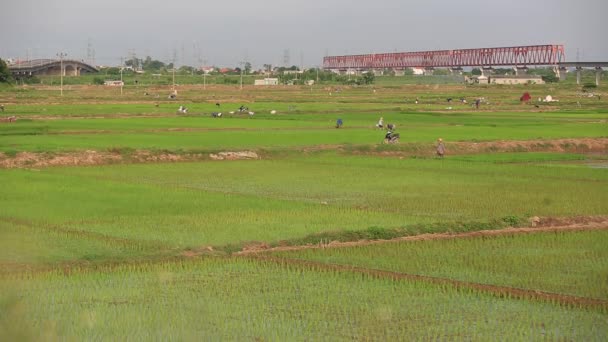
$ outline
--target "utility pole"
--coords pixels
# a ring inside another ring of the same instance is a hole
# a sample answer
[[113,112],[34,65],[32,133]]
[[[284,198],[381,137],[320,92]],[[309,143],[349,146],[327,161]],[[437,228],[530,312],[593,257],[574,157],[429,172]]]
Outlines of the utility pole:
[[124,62],[122,56],[121,58],[120,75],[121,76],[120,81],[121,79],[120,91],[121,89],[121,97],[123,94],[123,84],[124,86],[123,78],[123,70]]
[[67,56],[67,54],[62,52],[61,52],[56,55],[60,58],[60,93],[62,97],[63,95],[63,76],[64,72],[63,65],[63,58]]
[[172,70],[173,84],[173,90],[175,93],[175,70],[177,58],[177,49],[174,48],[173,51],[173,66]]
[[174,56],[172,64],[172,90],[175,91],[175,65],[176,61],[175,54],[175,49],[174,52]]
[[205,70],[207,62],[207,60],[204,60],[203,63],[204,64],[203,69],[204,86],[203,89],[206,90],[206,77],[207,71]]
[[244,61],[239,63],[241,64],[240,82],[240,88],[242,91],[243,87],[243,71],[245,63]]

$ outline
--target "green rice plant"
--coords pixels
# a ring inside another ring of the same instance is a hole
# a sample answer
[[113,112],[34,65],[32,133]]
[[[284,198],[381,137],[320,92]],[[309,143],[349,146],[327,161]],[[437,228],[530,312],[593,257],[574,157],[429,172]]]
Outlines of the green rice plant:
[[509,340],[550,338],[595,341],[603,340],[608,329],[604,313],[583,308],[571,308],[555,304],[494,297],[475,291],[459,291],[452,288],[419,282],[398,281],[345,272],[309,269],[287,264],[283,265],[260,261],[215,258],[199,260],[121,266],[94,270],[80,269],[66,275],[59,272],[1,277],[3,314],[0,318],[0,335],[4,339],[15,336],[10,327],[20,327],[20,334],[36,339],[146,339],[189,339],[337,340],[452,339],[487,340],[499,337]]
[[608,240],[608,231],[601,231],[537,233],[533,234],[493,237],[483,237],[429,241],[415,241],[347,248],[327,249],[276,253],[281,257],[320,261],[325,263],[349,265],[400,272],[408,274],[422,275],[485,284],[543,291],[608,300],[608,286],[604,280],[608,266],[608,253],[604,247]]
[[378,235],[404,236],[428,232],[463,231],[500,228],[507,224],[519,225],[519,220],[532,216],[605,215],[606,192],[604,188],[607,176],[603,169],[583,168],[564,168],[533,164],[503,164],[470,162],[457,160],[379,158],[372,156],[346,156],[331,152],[266,160],[182,163],[50,168],[35,170],[1,170],[4,183],[0,204],[3,209],[0,219],[22,221],[38,230],[59,227],[66,231],[92,233],[88,240],[96,236],[158,244],[174,250],[229,246],[230,251],[250,243],[277,244],[282,241],[316,242],[323,239],[345,239],[374,238]]

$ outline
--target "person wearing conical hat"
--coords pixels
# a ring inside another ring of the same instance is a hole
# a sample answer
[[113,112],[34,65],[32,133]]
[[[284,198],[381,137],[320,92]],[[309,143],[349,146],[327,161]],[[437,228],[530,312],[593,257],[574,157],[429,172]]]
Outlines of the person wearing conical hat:
[[442,138],[440,138],[439,137],[438,142],[436,149],[437,156],[438,156],[441,158],[445,157],[444,156],[445,151],[445,147]]

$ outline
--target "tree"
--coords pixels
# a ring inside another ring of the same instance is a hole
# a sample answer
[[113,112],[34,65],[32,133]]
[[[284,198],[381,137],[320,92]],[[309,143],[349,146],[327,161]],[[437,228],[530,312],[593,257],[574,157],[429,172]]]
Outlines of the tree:
[[545,75],[541,76],[542,80],[547,83],[554,83],[559,81],[559,77],[553,74],[548,74],[550,75]]
[[125,63],[126,66],[129,66],[136,70],[139,70],[143,65],[143,60],[136,58],[131,58],[133,59],[126,60]]
[[109,67],[104,69],[106,75],[119,75],[120,73],[120,69],[116,67]]
[[438,76],[444,76],[449,75],[450,72],[446,69],[440,68],[438,69],[434,69],[433,71],[433,75]]
[[164,69],[165,65],[163,62],[156,60],[152,60],[151,56],[147,56],[145,60],[143,60],[142,65],[143,69],[146,70],[159,70]]
[[385,76],[395,76],[395,74],[396,74],[394,69],[390,68],[385,68],[382,73]]
[[246,62],[244,65],[244,72],[245,74],[249,74],[251,72],[252,66],[250,62]]
[[472,75],[482,75],[482,73],[480,69],[478,68],[473,68],[471,72]]
[[375,76],[373,72],[367,72],[363,74],[361,82],[364,84],[373,84],[375,80]]
[[1,59],[0,60],[0,83],[12,83],[13,79],[12,75],[6,63]]
[[497,68],[495,69],[494,70],[494,74],[499,75],[511,75],[515,74],[515,71],[513,69],[501,68]]
[[184,65],[185,66],[181,66],[178,70],[178,72],[184,74],[184,73],[189,74],[194,74],[195,70],[195,68],[190,66]]

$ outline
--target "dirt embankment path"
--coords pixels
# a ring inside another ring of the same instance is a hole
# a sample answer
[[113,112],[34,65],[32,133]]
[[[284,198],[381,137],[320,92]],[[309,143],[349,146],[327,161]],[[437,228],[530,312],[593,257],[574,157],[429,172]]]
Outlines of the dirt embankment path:
[[601,299],[576,296],[556,293],[503,286],[462,281],[453,279],[411,274],[352,266],[348,265],[330,264],[320,262],[301,260],[280,258],[268,256],[256,256],[251,259],[275,263],[284,266],[300,267],[305,269],[322,270],[337,272],[345,272],[362,274],[376,278],[386,278],[396,280],[404,280],[425,282],[438,285],[446,285],[455,287],[456,289],[473,290],[497,296],[503,298],[511,298],[541,300],[568,306],[579,307],[608,308],[608,301]]
[[293,251],[309,249],[339,248],[410,241],[486,237],[491,237],[508,235],[566,231],[608,230],[608,216],[596,216],[598,217],[550,218],[540,218],[532,221],[535,227],[515,228],[509,228],[498,230],[490,230],[453,234],[449,233],[431,234],[425,234],[388,240],[344,242],[332,242],[328,244],[266,248],[249,248],[235,254],[240,256],[262,261],[270,262],[285,266],[316,270],[324,270],[336,272],[346,272],[362,274],[375,278],[379,278],[425,282],[438,285],[448,285],[457,289],[472,290],[490,294],[502,298],[513,298],[544,301],[572,307],[584,307],[604,309],[608,309],[608,300],[584,297],[551,292],[464,281],[455,279],[405,273],[340,264],[335,264],[272,256],[269,252],[288,251]]
[[410,241],[440,240],[449,239],[484,237],[491,237],[521,234],[529,234],[547,232],[560,232],[598,230],[608,230],[608,216],[580,216],[582,217],[562,218],[540,218],[536,217],[530,220],[532,226],[528,227],[515,228],[511,227],[502,229],[476,231],[460,233],[433,233],[410,236],[399,237],[391,240],[366,240],[342,242],[338,241],[332,241],[327,243],[317,244],[311,244],[295,246],[288,246],[270,247],[266,244],[254,244],[245,246],[241,251],[233,253],[235,255],[249,255],[312,249],[343,248]]
[[[83,166],[125,163],[157,163],[193,161],[216,159],[259,159],[260,157],[255,151],[221,152],[217,154],[205,153],[173,153],[169,151],[160,152],[145,150],[104,150],[100,151],[92,150],[64,152],[19,152],[13,155],[0,152],[0,168],[39,168],[55,166]],[[608,138],[573,138],[571,139],[536,140],[495,141],[485,142],[451,142],[446,144],[447,155],[505,152],[563,152],[586,153],[608,153]],[[369,152],[351,152],[387,156],[430,156],[434,154],[434,148],[433,144],[408,143],[402,143],[400,149],[395,151]],[[340,150],[345,151],[343,145],[320,145],[305,148],[304,151]],[[234,156],[227,158],[215,158],[214,155],[230,154]]]
[[453,153],[473,153],[496,152],[578,152],[587,153],[591,152],[600,153],[608,153],[608,138],[571,138],[573,139],[531,140],[520,141],[514,140],[508,140],[484,142],[459,142],[447,143],[446,145]]

